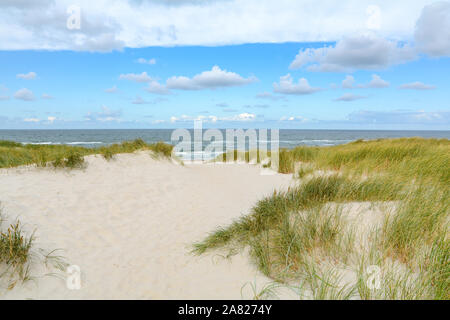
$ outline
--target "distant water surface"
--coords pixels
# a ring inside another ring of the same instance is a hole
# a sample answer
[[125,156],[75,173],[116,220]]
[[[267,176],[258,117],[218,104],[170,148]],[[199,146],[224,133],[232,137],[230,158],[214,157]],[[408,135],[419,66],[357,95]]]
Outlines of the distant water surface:
[[[0,140],[10,140],[23,143],[38,144],[60,144],[75,145],[87,147],[97,147],[134,139],[140,138],[149,143],[161,141],[174,144],[177,141],[171,141],[172,129],[121,129],[95,130],[0,130]],[[329,146],[347,143],[359,139],[372,140],[370,139],[409,137],[440,138],[450,139],[450,131],[405,131],[363,130],[308,130],[280,129],[279,134],[279,146],[282,148],[292,148],[299,145],[320,146]],[[186,158],[190,156],[189,154],[180,154],[181,158]],[[209,142],[204,142],[203,148],[207,146]],[[193,138],[192,130],[189,130],[192,136]],[[225,130],[221,130],[225,136]]]

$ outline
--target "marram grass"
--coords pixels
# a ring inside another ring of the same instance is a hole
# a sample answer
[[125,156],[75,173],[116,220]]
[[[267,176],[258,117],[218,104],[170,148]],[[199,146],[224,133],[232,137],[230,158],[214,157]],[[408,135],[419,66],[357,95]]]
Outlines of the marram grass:
[[30,258],[31,252],[30,252],[34,239],[33,235],[28,236],[22,231],[21,223],[17,221],[4,228],[3,226],[2,213],[0,208],[0,280],[6,279],[7,287],[8,289],[12,289],[19,281],[26,281],[29,277]]
[[19,285],[43,275],[36,275],[35,265],[45,265],[45,269],[52,273],[46,273],[47,276],[64,276],[66,268],[68,264],[63,256],[54,255],[58,250],[48,252],[42,249],[35,247],[35,241],[34,232],[28,232],[23,229],[23,225],[18,219],[7,224],[0,205],[0,299],[3,291],[10,290]]
[[[359,140],[348,144],[329,147],[298,147],[291,150],[280,150],[279,173],[294,173],[294,177],[301,179],[296,187],[274,193],[258,202],[248,215],[243,216],[226,227],[221,227],[193,245],[193,253],[202,254],[210,250],[225,249],[232,253],[237,252],[245,247],[249,248],[251,258],[260,271],[278,283],[283,283],[287,286],[300,281],[309,291],[309,295],[317,299],[450,299],[450,241],[449,237],[450,207],[450,140],[444,139],[401,138],[366,141]],[[328,203],[342,204],[361,201],[379,202],[394,201],[398,204],[393,213],[386,214],[384,223],[371,237],[370,249],[358,250],[350,223],[342,218],[338,210],[330,210]],[[355,269],[357,280],[352,284],[338,285],[340,275],[334,271],[326,271],[322,265],[324,260]],[[367,287],[365,269],[371,265],[378,265],[383,271],[380,288],[375,291]],[[227,160],[238,158],[236,152]]]
[[6,168],[34,164],[41,167],[52,166],[56,168],[80,168],[84,167],[84,156],[95,154],[100,154],[107,160],[113,159],[116,154],[123,153],[131,153],[140,150],[150,150],[159,157],[163,157],[167,158],[171,157],[173,146],[162,142],[151,144],[147,144],[141,138],[136,140],[123,142],[119,144],[113,144],[109,146],[97,148],[87,148],[75,146],[59,145],[38,145],[22,144],[10,141],[0,141],[0,168]]

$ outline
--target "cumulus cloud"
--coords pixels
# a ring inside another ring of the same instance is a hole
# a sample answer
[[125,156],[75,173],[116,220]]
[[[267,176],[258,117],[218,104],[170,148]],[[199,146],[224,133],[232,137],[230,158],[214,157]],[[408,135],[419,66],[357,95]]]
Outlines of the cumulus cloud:
[[[180,45],[215,45],[247,43],[334,41],[357,30],[367,30],[367,8],[374,1],[366,0],[348,0],[345,6],[336,6],[334,0],[323,0],[319,7],[314,0],[293,1],[289,0],[217,0],[213,1],[191,0],[133,0],[125,1],[103,0],[79,0],[75,2],[81,7],[81,30],[70,30],[66,28],[68,6],[73,4],[74,0],[22,0],[18,1],[4,0],[0,2],[0,30],[14,30],[13,34],[9,32],[0,32],[0,49],[6,50],[41,49],[97,50],[106,51],[128,47],[138,47]],[[430,0],[397,0],[383,3],[381,32],[394,38],[410,38],[416,17],[420,16],[420,11]],[[249,28],[235,28],[244,21]]]
[[353,85],[355,81],[354,77],[348,74],[342,82],[342,87],[346,89],[350,89],[353,88]]
[[284,116],[280,118],[280,121],[288,121],[292,122],[295,121],[305,123],[310,121],[310,119],[300,116]]
[[372,75],[372,79],[369,83],[365,84],[359,84],[358,87],[361,88],[386,88],[390,86],[390,84],[388,81],[384,80],[379,76],[375,74]]
[[334,99],[334,101],[346,101],[346,102],[358,100],[362,99],[367,98],[366,96],[356,95],[349,93],[347,93],[338,98]]
[[183,76],[175,76],[167,79],[166,84],[167,88],[171,89],[186,90],[214,89],[224,87],[242,86],[253,82],[257,80],[256,78],[252,76],[248,78],[245,78],[236,73],[223,70],[218,66],[213,66],[211,70],[200,73],[191,78]]
[[256,117],[256,115],[251,113],[242,113],[235,116],[236,117],[231,118],[231,120],[244,121],[251,121],[255,119]]
[[165,84],[160,83],[151,77],[145,72],[138,74],[131,73],[127,74],[121,74],[118,78],[143,83],[148,81],[149,85],[145,89],[147,92],[164,95],[171,94],[171,90],[191,90],[214,89],[226,87],[241,86],[257,81],[257,78],[252,76],[245,78],[236,73],[223,70],[218,66],[213,66],[211,70],[201,72],[191,78],[184,76],[173,76],[167,79]]
[[37,75],[35,72],[30,72],[26,74],[17,74],[16,77],[20,79],[28,80],[32,80],[36,79]]
[[151,93],[163,95],[171,94],[171,92],[166,86],[159,83],[158,81],[154,80],[152,82],[151,80],[149,84],[145,89],[146,91]]
[[428,85],[421,82],[413,82],[411,83],[403,84],[398,88],[402,89],[421,90],[431,90],[437,88],[433,85]]
[[116,34],[112,33],[99,34],[101,35],[87,37],[85,36],[83,40],[79,43],[75,43],[73,50],[80,51],[106,52],[109,52],[115,50],[121,50],[124,46],[124,42],[120,40],[116,39]]
[[314,93],[322,89],[314,87],[309,85],[308,81],[304,78],[300,78],[297,83],[294,83],[293,79],[290,74],[280,77],[279,83],[274,83],[273,86],[275,92],[284,94],[299,95],[304,95]]
[[14,97],[15,98],[21,100],[27,101],[31,101],[36,100],[32,91],[26,88],[23,88],[15,92]]
[[107,13],[102,6],[108,6],[107,1],[92,2],[88,1],[77,1],[80,9],[80,29],[71,29],[67,27],[70,14],[67,9],[74,3],[68,0],[56,1],[45,1],[39,0],[35,1],[21,0],[12,5],[2,3],[3,8],[0,12],[0,30],[14,30],[14,36],[0,32],[0,48],[6,50],[36,49],[53,50],[67,49],[72,50],[108,52],[112,50],[121,50],[126,43],[118,37],[122,29],[121,19],[115,15]]
[[152,65],[156,64],[156,59],[152,58],[147,60],[148,59],[142,58],[140,58],[135,61],[141,64],[147,64]]
[[346,89],[365,88],[386,88],[390,86],[389,82],[381,78],[379,75],[373,74],[370,82],[365,84],[355,84],[355,78],[348,74],[342,82],[342,88]]
[[311,48],[301,49],[290,66],[291,69],[297,69],[305,67],[310,71],[331,72],[351,72],[357,70],[365,70],[384,69],[392,65],[407,62],[416,58],[416,52],[411,46],[382,38],[373,34],[363,34],[359,35],[345,37],[337,42],[335,46],[331,46],[319,48]]
[[0,101],[10,100],[9,99],[11,98],[9,96],[5,95],[0,95]]
[[141,74],[130,73],[126,74],[121,74],[119,77],[119,79],[123,80],[127,80],[136,82],[141,83],[149,82],[153,80],[146,72],[142,72]]
[[425,53],[433,57],[450,56],[450,2],[437,2],[424,7],[420,16],[416,24],[415,32],[414,36],[416,44],[421,52]]
[[88,112],[84,117],[86,121],[94,121],[105,122],[116,121],[120,121],[121,114],[122,114],[120,110],[112,110],[106,106],[102,106],[101,109],[103,109],[99,112]]

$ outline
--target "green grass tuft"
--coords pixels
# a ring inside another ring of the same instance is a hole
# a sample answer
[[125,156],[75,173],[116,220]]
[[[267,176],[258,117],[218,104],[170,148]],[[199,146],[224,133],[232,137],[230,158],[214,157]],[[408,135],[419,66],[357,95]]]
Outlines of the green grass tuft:
[[18,221],[10,225],[6,228],[3,228],[2,223],[3,221],[0,209],[0,280],[6,277],[8,289],[12,289],[19,281],[26,281],[29,277],[29,264],[31,257],[31,252],[30,252],[34,239],[33,235],[27,237],[22,230],[20,222]]
[[167,158],[171,157],[173,146],[162,142],[152,144],[148,144],[140,138],[132,141],[126,141],[118,144],[97,148],[87,148],[75,146],[59,145],[25,145],[10,141],[0,141],[0,168],[6,168],[34,164],[41,167],[45,167],[50,165],[56,168],[83,168],[85,164],[83,158],[88,155],[100,154],[107,160],[111,160],[116,154],[123,153],[132,153],[139,150],[151,150],[155,155]]
[[[364,299],[450,299],[449,231],[450,215],[450,140],[444,139],[400,138],[369,141],[359,140],[348,144],[330,147],[298,147],[291,150],[280,149],[279,173],[295,173],[301,183],[285,191],[277,192],[257,202],[248,215],[243,216],[226,227],[221,227],[193,246],[193,254],[203,254],[209,250],[224,249],[237,253],[245,247],[249,247],[252,260],[261,272],[278,282],[304,281],[309,287],[310,295],[317,299],[349,299],[356,295]],[[383,225],[369,237],[370,248],[356,246],[354,235],[348,221],[342,218],[338,209],[330,210],[346,202],[378,202],[395,201],[395,212],[387,214]],[[339,272],[323,270],[321,262],[326,260],[350,268],[357,260],[357,279],[353,286],[339,284]],[[381,288],[374,291],[366,286],[365,267],[376,264],[384,269]]]

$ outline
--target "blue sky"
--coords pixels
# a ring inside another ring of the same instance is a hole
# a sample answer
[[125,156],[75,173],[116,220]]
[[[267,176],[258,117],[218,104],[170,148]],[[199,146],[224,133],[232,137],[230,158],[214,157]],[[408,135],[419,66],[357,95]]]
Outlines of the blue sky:
[[[203,119],[205,127],[269,127],[311,129],[383,129],[448,130],[450,126],[450,85],[448,78],[450,67],[450,3],[427,1],[411,9],[409,23],[395,25],[390,15],[398,7],[382,9],[386,2],[380,1],[374,23],[373,12],[362,6],[365,24],[358,30],[350,30],[340,21],[315,35],[298,34],[286,25],[286,34],[277,29],[284,27],[274,23],[275,27],[254,27],[259,21],[257,17],[251,24],[233,27],[251,29],[259,37],[258,28],[268,38],[254,39],[254,34],[244,35],[219,30],[205,31],[205,36],[198,30],[182,33],[188,26],[173,26],[173,38],[160,32],[152,37],[142,30],[145,40],[127,36],[127,26],[138,24],[111,13],[104,25],[100,20],[91,26],[89,20],[82,20],[78,36],[84,36],[81,44],[73,45],[64,38],[48,36],[55,23],[43,29],[32,24],[36,21],[14,18],[14,14],[32,14],[36,9],[31,2],[23,1],[22,5],[0,4],[3,15],[10,11],[10,24],[1,26],[0,45],[0,129],[33,128],[157,128],[192,127],[194,119]],[[145,3],[126,2],[129,10],[180,10],[180,19],[188,9],[205,10],[219,10],[236,2],[223,0],[225,4],[201,4],[191,1],[161,1]],[[80,4],[83,19],[88,19],[100,9]],[[51,10],[69,16],[66,12],[57,10],[63,2],[41,1]],[[338,20],[352,13],[335,8]],[[200,25],[211,23],[207,15],[199,17]],[[17,42],[7,43],[12,34],[17,33]],[[319,17],[327,12],[326,8],[313,12]],[[278,8],[280,17],[291,10]],[[248,8],[243,17],[252,17],[252,11]],[[262,5],[272,6],[274,1],[261,1]],[[113,18],[118,21],[112,28],[108,24]],[[27,31],[35,35],[32,40],[26,38]],[[310,1],[303,1],[306,9]]]

